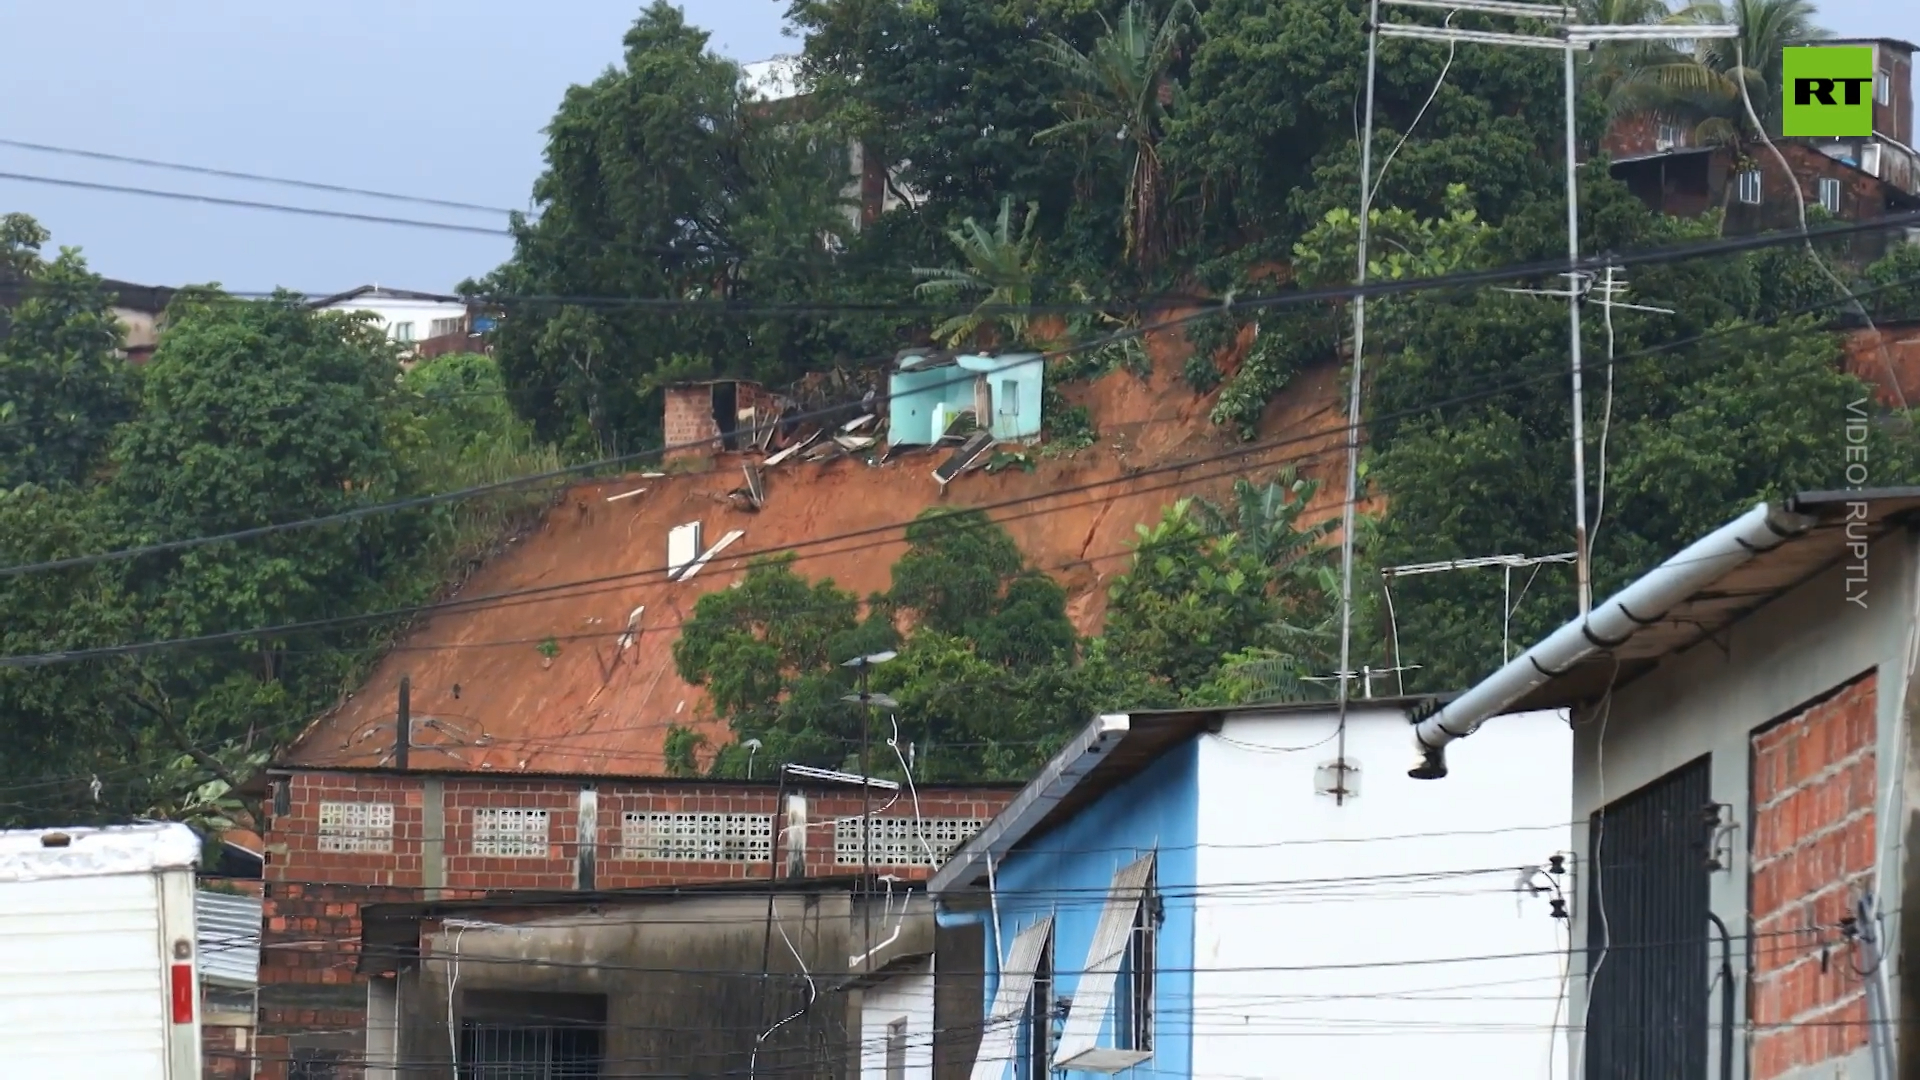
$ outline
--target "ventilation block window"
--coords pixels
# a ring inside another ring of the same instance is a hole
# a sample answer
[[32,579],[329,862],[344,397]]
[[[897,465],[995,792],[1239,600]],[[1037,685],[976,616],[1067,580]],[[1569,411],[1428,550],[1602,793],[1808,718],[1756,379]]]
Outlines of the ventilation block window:
[[770,859],[772,844],[772,816],[760,814],[629,812],[623,816],[622,857],[639,860],[751,863],[764,863]]
[[549,811],[541,809],[500,808],[483,808],[474,810],[472,853],[478,855],[524,858],[546,858],[549,854],[548,835]]
[[323,852],[356,853],[391,853],[395,815],[394,805],[390,803],[356,802],[321,802],[319,817],[318,849]]
[[[917,831],[915,818],[875,817],[869,822],[872,864],[876,866],[936,866],[942,863],[963,843],[986,824],[983,820],[960,818],[923,818]],[[835,825],[835,863],[841,866],[860,866],[865,864],[869,839],[861,817],[839,819]]]

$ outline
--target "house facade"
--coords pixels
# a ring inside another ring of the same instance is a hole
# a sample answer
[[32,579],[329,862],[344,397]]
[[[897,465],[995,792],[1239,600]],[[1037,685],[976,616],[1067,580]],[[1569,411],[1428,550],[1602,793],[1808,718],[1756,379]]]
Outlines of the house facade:
[[[782,878],[834,878],[873,869],[906,882],[929,875],[929,850],[939,859],[1006,804],[1008,788],[922,785],[914,802],[897,791],[865,797],[843,785],[655,779],[607,775],[514,775],[440,769],[281,767],[272,770],[254,1076],[308,1080],[346,1080],[381,1052],[382,1028],[372,1021],[392,1011],[390,969],[361,952],[368,906],[512,898],[548,893],[586,905],[620,891],[771,882],[776,817]],[[870,865],[861,816],[872,812]]]
[[[1556,856],[1565,854],[1566,757],[1572,736],[1557,716],[1541,714],[1506,730],[1469,765],[1490,789],[1436,794],[1404,773],[1410,723],[1439,703],[1413,698],[1353,701],[1344,719],[1327,704],[1102,716],[1079,733],[986,828],[962,845],[929,884],[944,923],[983,926],[982,1035],[966,1075],[974,1080],[1117,1074],[1192,1077],[1286,1075],[1399,1076],[1420,1074],[1447,1060],[1472,1061],[1478,1075],[1534,1075],[1554,1049],[1566,926],[1555,914]],[[1485,1024],[1486,999],[1500,1000],[1500,1024]],[[1487,988],[1470,998],[1446,988],[1464,984]]]
[[[931,1013],[901,1018],[884,998],[869,998],[851,969],[926,966],[937,930],[925,895],[892,882],[844,875],[820,878],[730,882],[606,892],[376,905],[365,908],[360,953],[373,1000],[365,1065],[367,1080],[513,1076],[883,1076],[890,1032],[894,1053],[925,1057],[934,1021]],[[865,1072],[867,1014],[878,1008],[880,1068]],[[977,1024],[977,1017],[948,1017],[950,1025]]]
[[1920,609],[1920,488],[1813,493],[1754,510],[1702,539],[1534,647],[1416,728],[1426,777],[1446,776],[1455,738],[1500,732],[1509,710],[1568,707],[1574,726],[1572,934],[1578,946],[1568,1008],[1584,1020],[1569,1051],[1574,1076],[1850,1080],[1914,1075],[1919,1044],[1904,1034],[1909,1018],[1920,1013],[1920,982],[1905,977],[1920,925],[1901,914],[1920,899],[1908,840],[1918,823],[1905,795],[1915,784],[1915,665]]
[[[1817,207],[1841,221],[1865,221],[1920,207],[1920,151],[1914,150],[1910,63],[1916,46],[1896,39],[1824,40],[1821,45],[1867,46],[1875,50],[1874,133],[1856,138],[1775,138],[1770,146],[1752,143],[1741,148],[1697,144],[1691,127],[1678,119],[1647,112],[1618,118],[1601,143],[1610,159],[1609,173],[1655,210],[1678,216],[1695,216],[1713,209],[1724,209],[1726,232],[1740,234],[1799,228],[1803,207]],[[1890,244],[1905,241],[1905,235],[1862,234],[1844,239],[1850,261],[1865,263],[1880,257]]]
[[312,307],[323,310],[372,313],[391,341],[433,356],[450,351],[469,351],[468,347],[461,346],[474,328],[467,301],[459,297],[368,285],[310,302]]
[[972,413],[975,425],[1001,443],[1035,439],[1041,434],[1045,363],[1040,353],[1012,353],[987,356],[909,350],[900,356],[889,379],[888,436],[890,445],[925,446],[937,443],[961,414]]

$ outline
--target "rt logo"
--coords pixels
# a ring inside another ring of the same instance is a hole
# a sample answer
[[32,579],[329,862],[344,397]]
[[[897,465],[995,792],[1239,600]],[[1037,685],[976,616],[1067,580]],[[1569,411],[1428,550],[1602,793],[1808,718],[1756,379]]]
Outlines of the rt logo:
[[1800,46],[1783,49],[1783,73],[1786,91],[1783,105],[1782,134],[1793,137],[1853,137],[1873,135],[1874,50],[1867,47],[1818,47]]

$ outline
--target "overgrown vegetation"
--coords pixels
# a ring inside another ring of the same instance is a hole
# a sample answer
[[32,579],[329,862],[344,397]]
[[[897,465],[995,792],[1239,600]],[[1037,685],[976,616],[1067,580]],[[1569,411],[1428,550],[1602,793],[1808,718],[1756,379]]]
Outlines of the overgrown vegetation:
[[[133,368],[121,355],[109,296],[75,251],[43,260],[44,230],[18,214],[0,222],[0,257],[20,295],[0,343],[0,560],[16,565],[339,513],[370,502],[542,470],[555,462],[501,402],[499,374],[485,358],[456,356],[423,363],[402,379],[397,349],[362,319],[313,311],[291,295],[244,302],[209,288],[183,291],[168,312],[164,340],[147,365]],[[32,793],[0,809],[0,818],[97,819],[145,813],[213,823],[235,812],[234,793],[276,746],[350,687],[397,625],[380,613],[430,599],[540,503],[539,495],[514,494],[403,514],[379,515],[223,544],[11,577],[0,588],[0,651],[13,657],[103,648],[86,662],[0,668],[0,717],[9,745],[0,759],[0,787]],[[151,651],[121,647],[141,641],[205,637],[198,646]]]

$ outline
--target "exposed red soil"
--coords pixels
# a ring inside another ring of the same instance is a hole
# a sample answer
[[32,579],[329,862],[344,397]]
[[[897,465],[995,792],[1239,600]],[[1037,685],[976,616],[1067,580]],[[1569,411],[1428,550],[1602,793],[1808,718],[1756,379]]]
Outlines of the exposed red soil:
[[[1123,570],[1134,530],[1184,494],[1220,494],[1239,476],[1262,478],[1289,461],[1322,483],[1314,515],[1338,513],[1344,467],[1341,374],[1333,367],[1305,373],[1267,410],[1259,443],[1244,445],[1208,420],[1213,396],[1197,396],[1177,377],[1188,346],[1175,333],[1151,342],[1155,373],[1148,382],[1124,371],[1067,391],[1070,400],[1087,405],[1101,436],[1094,448],[1056,458],[1031,450],[1035,469],[964,473],[944,490],[930,476],[947,451],[908,453],[880,466],[848,457],[825,463],[789,461],[766,472],[767,503],[758,513],[739,510],[725,496],[741,482],[740,456],[717,457],[706,471],[652,478],[635,475],[574,486],[534,530],[483,566],[454,597],[462,602],[535,589],[547,591],[440,612],[422,620],[351,698],[315,722],[282,759],[291,764],[379,765],[393,746],[398,680],[410,675],[415,734],[411,768],[658,775],[666,730],[677,723],[723,741],[727,732],[709,717],[700,692],[676,675],[670,648],[700,595],[732,585],[755,555],[793,551],[799,572],[865,595],[888,588],[891,566],[904,551],[903,526],[930,506],[983,507],[1006,527],[1032,564],[1054,575],[1069,590],[1069,612],[1081,633],[1096,633],[1104,616],[1107,578]],[[739,528],[746,534],[688,582],[665,581],[668,530],[701,520],[706,545]],[[624,649],[619,639],[631,612],[644,606],[637,637]],[[549,661],[539,646],[550,637],[560,649]],[[608,497],[643,487],[646,493],[609,503]]]

